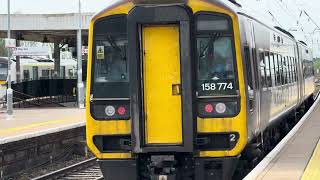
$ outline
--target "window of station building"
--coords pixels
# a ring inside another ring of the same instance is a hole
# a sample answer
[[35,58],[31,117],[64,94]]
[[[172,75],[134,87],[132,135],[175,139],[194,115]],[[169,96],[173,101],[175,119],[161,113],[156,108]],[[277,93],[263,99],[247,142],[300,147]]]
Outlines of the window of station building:
[[[92,79],[93,85],[91,86],[92,92],[94,98],[129,98],[129,76],[127,56],[127,48],[128,44],[127,33],[127,19],[126,15],[118,15],[116,16],[111,16],[100,19],[96,21],[94,25],[93,52],[93,60]],[[105,93],[107,91],[110,93]]]
[[259,51],[259,57],[260,65],[259,63],[260,68],[261,80],[261,85],[262,87],[266,87],[266,67],[265,60],[265,56],[263,51]]
[[197,59],[197,88],[198,96],[215,96],[236,95],[238,90],[236,70],[234,45],[231,21],[228,17],[223,15],[203,13],[196,15],[196,37]]
[[275,87],[276,81],[275,69],[274,54],[272,53],[270,53],[270,69],[271,77],[272,83],[271,81],[273,87],[274,85]]

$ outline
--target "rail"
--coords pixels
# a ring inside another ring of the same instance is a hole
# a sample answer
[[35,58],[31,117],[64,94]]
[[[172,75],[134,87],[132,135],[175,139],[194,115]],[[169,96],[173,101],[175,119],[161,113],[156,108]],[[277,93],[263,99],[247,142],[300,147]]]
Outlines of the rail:
[[56,171],[50,173],[33,179],[34,180],[39,180],[58,179],[77,179],[96,180],[102,180],[104,179],[97,162],[96,163],[97,158],[91,158],[91,159],[84,161]]

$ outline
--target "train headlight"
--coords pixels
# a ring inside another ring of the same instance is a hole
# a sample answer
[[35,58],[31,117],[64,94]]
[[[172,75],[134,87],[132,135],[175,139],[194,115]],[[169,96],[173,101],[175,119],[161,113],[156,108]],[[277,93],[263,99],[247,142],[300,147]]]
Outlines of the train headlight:
[[107,106],[105,109],[105,114],[110,117],[115,115],[115,108],[112,106]]
[[221,114],[225,113],[227,108],[225,103],[218,103],[217,105],[216,103],[215,109],[217,113]]

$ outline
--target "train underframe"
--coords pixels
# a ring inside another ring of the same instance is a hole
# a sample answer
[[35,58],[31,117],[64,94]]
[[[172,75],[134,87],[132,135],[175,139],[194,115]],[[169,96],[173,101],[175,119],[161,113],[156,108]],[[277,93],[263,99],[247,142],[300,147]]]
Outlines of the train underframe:
[[203,180],[222,179],[227,180],[233,177],[229,175],[234,173],[238,163],[239,157],[215,158],[196,158],[191,154],[187,153],[165,154],[145,154],[138,154],[136,158],[132,159],[110,160],[99,160],[100,167],[106,180],[132,180],[136,179],[143,180]]

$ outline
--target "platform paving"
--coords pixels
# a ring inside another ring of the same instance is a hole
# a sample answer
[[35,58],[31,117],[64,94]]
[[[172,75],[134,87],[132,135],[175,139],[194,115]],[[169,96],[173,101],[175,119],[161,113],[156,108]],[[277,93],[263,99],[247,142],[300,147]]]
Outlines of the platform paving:
[[[313,112],[309,116],[305,122],[298,131],[289,141],[281,151],[277,155],[258,177],[257,179],[262,180],[300,180],[303,176],[309,162],[314,152],[320,138],[320,103],[318,103]],[[314,171],[320,171],[320,166]]]
[[11,117],[7,116],[6,113],[0,113],[0,144],[1,144],[13,138],[17,139],[21,139],[31,137],[38,135],[45,135],[42,133],[52,133],[53,131],[57,132],[57,130],[74,126],[85,126],[85,109],[69,108],[50,108],[48,109],[22,109],[14,110],[14,115]]

